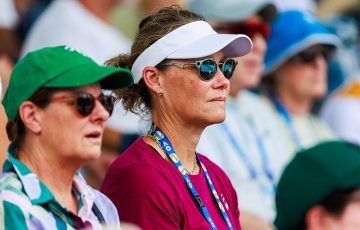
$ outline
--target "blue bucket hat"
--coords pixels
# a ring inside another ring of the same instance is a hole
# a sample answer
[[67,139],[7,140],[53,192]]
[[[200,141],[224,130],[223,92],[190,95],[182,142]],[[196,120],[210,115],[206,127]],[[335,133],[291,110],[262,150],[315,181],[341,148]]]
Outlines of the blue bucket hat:
[[316,44],[329,45],[335,47],[341,42],[338,37],[330,32],[314,15],[309,12],[294,10],[290,10],[279,13],[276,19],[271,26],[271,32],[267,44],[267,51],[265,57],[265,75],[268,75],[291,57],[300,52]]

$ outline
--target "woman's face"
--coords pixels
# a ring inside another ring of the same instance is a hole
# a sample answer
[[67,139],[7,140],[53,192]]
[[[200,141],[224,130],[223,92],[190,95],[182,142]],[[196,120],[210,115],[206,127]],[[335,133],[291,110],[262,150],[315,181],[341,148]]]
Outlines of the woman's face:
[[95,159],[101,155],[101,145],[105,122],[109,118],[109,114],[102,105],[99,100],[95,100],[95,106],[91,113],[87,116],[82,115],[77,111],[75,103],[77,92],[84,92],[90,94],[96,98],[98,98],[101,93],[100,84],[96,83],[83,87],[77,88],[70,90],[63,90],[57,92],[51,97],[49,105],[41,111],[41,136],[46,149],[53,154],[58,154],[59,158],[71,160],[70,162],[84,162]]
[[[266,50],[266,41],[263,35],[259,32],[254,34],[251,38],[253,44],[253,48],[251,52],[245,56],[236,58],[238,64],[235,71],[234,76],[231,80],[231,84],[230,95],[235,97],[239,91],[243,89],[249,88],[253,88],[257,87],[260,81],[263,71],[263,65],[264,57]],[[247,20],[252,23],[263,23],[259,17],[253,17]]]
[[[174,117],[184,125],[193,125],[201,127],[205,127],[209,125],[221,122],[225,119],[225,108],[226,98],[228,94],[230,85],[229,81],[218,68],[214,77],[208,81],[203,81],[199,76],[198,70],[194,65],[189,65],[184,68],[180,68],[175,66],[170,66],[163,72],[162,85],[163,94],[160,108],[170,116]],[[226,59],[222,51],[221,51],[209,56],[218,63],[226,60]],[[205,59],[207,58],[200,58],[195,60],[172,60],[171,63],[177,63],[181,64],[192,63],[198,60]]]
[[[297,55],[292,58],[278,68],[275,73],[275,87],[276,93],[281,94],[279,95],[286,93],[291,95],[294,97],[314,100],[322,97],[326,94],[327,90],[327,63],[323,55],[319,54],[326,51],[321,45],[317,45],[311,47],[300,53],[302,56]],[[312,55],[314,57],[314,53],[316,54],[315,58],[308,58]]]

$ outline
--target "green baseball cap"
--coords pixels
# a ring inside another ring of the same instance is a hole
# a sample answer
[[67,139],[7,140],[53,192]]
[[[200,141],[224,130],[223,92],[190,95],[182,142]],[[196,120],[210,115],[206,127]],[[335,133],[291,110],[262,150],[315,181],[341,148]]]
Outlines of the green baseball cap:
[[3,98],[2,103],[5,109],[7,116],[10,120],[14,121],[18,113],[19,106],[25,101],[35,94],[41,87],[53,87],[57,88],[80,87],[88,85],[99,81],[102,89],[115,89],[124,88],[130,86],[134,83],[133,75],[130,70],[118,67],[104,66],[99,65],[89,57],[85,56],[69,46],[58,46],[56,47],[49,47],[37,50],[29,53],[20,60],[15,66],[11,75],[9,84]]
[[295,229],[304,221],[307,211],[313,206],[320,202],[326,197],[335,191],[355,188],[360,187],[360,148],[352,144],[339,141],[332,141],[323,143],[302,152],[298,153],[285,169],[281,177],[277,188],[276,197],[276,203],[277,215],[274,223],[278,230],[284,230]]

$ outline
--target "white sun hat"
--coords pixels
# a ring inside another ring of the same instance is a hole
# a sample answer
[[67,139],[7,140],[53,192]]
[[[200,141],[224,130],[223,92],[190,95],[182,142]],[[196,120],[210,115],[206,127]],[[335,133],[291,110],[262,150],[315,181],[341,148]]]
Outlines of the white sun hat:
[[134,75],[136,84],[142,77],[143,71],[145,67],[150,66],[154,67],[166,59],[188,59],[199,58],[209,56],[221,50],[223,50],[226,57],[240,57],[250,52],[252,48],[252,42],[248,36],[241,34],[237,35],[233,34],[219,34],[213,30],[213,29],[206,21],[195,21],[182,26],[172,31],[161,38],[142,52],[135,61],[131,70]]

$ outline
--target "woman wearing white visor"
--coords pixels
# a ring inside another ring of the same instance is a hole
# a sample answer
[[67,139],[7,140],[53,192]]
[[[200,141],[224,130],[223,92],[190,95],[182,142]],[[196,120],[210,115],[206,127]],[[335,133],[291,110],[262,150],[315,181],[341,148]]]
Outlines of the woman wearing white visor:
[[252,49],[251,39],[243,35],[218,34],[197,14],[175,7],[162,9],[157,13],[146,18],[140,23],[139,30],[129,55],[121,55],[111,60],[108,64],[131,68],[136,78],[136,86],[118,92],[125,107],[129,110],[151,115],[152,125],[147,136],[140,138],[112,164],[106,176],[101,189],[116,205],[121,220],[134,223],[145,229],[240,229],[238,204],[235,191],[229,179],[221,169],[207,158],[195,151],[201,134],[206,127],[224,121],[226,97],[229,91],[229,82],[237,63],[232,57],[244,56]]

